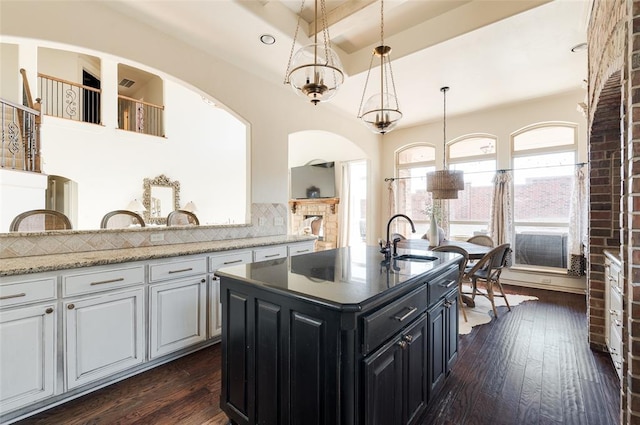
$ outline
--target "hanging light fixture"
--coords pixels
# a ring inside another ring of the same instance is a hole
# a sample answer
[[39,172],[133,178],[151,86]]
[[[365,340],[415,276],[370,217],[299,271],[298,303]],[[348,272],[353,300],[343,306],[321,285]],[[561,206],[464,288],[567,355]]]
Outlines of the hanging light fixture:
[[[299,16],[286,72],[285,83],[290,85],[298,95],[308,98],[314,105],[322,101],[326,101],[333,97],[344,80],[344,75],[341,62],[337,54],[331,47],[326,17],[325,0],[315,0],[314,17],[314,42],[303,47],[293,54],[300,25],[300,16]],[[323,39],[322,44],[318,44],[318,3],[320,3],[322,27],[321,31]],[[304,6],[304,0],[303,0],[300,11],[301,16]]]
[[[392,130],[403,115],[399,109],[394,80],[391,65],[391,59],[390,57],[391,47],[384,44],[384,1],[381,0],[381,44],[374,48],[372,55],[359,110],[358,116],[372,131],[383,134]],[[363,103],[366,93],[370,74],[374,64],[374,58],[379,58],[380,64],[380,93],[375,94],[369,98],[363,108]]]
[[448,170],[446,162],[446,93],[450,87],[443,87],[439,90],[443,93],[444,104],[443,123],[444,144],[443,142],[443,165],[442,169],[433,172],[427,173],[427,191],[432,192],[432,199],[458,199],[458,191],[464,189],[464,176],[462,171],[458,170]]

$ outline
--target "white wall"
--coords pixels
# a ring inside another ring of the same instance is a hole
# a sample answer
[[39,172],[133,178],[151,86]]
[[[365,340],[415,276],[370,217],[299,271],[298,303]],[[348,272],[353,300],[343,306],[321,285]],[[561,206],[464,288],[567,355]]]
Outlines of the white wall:
[[[0,31],[5,42],[9,42],[12,36],[32,38],[72,46],[98,51],[127,59],[134,66],[143,64],[162,71],[196,88],[224,105],[251,125],[252,156],[251,185],[252,201],[256,203],[286,203],[288,199],[288,135],[302,130],[315,129],[330,131],[350,140],[364,151],[371,164],[373,182],[380,182],[380,138],[368,130],[353,116],[344,116],[322,105],[315,106],[300,99],[279,81],[265,81],[260,76],[249,73],[205,52],[159,32],[96,2],[63,1],[59,2],[35,1],[1,2]],[[371,192],[371,210],[377,213],[373,219],[376,224],[379,207],[378,189]]]
[[20,97],[20,92],[19,88],[21,83],[20,75],[13,71],[19,68],[18,61],[18,46],[15,44],[0,43],[0,74],[2,77],[0,80],[0,92],[3,98],[15,103],[22,104]]

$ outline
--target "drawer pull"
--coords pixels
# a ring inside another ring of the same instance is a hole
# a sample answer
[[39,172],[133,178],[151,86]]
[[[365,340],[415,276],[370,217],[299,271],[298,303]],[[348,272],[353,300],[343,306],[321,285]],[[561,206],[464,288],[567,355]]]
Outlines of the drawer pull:
[[231,264],[238,263],[242,262],[242,259],[236,259],[238,260],[227,261],[222,264],[226,265]]
[[75,305],[73,304],[69,304],[67,307],[67,309],[71,310],[75,308]]
[[50,307],[46,309],[45,312],[46,314],[50,314],[54,311],[53,308]]
[[167,272],[170,274],[179,273],[191,271],[194,269],[191,267],[189,268],[182,269],[176,270],[171,270]]
[[402,348],[400,349],[405,349],[407,346],[407,342],[403,340],[402,340],[398,342],[397,341],[397,345]]
[[277,254],[265,255],[264,258],[270,258],[280,256],[280,254],[276,253]]
[[311,251],[308,249],[303,249],[305,250],[297,250],[296,253],[303,253]]
[[16,294],[8,295],[0,297],[0,301],[1,300],[16,298],[25,297],[26,295],[26,293],[18,293],[20,294]]
[[124,278],[118,278],[114,279],[106,280],[102,281],[92,282],[90,284],[91,286],[105,284],[117,282],[124,281]]
[[445,288],[449,288],[455,285],[458,282],[455,280],[453,280],[447,283],[440,283],[439,285]]
[[397,315],[392,318],[401,322],[408,318],[410,316],[417,311],[417,307],[406,307],[409,309],[408,312],[401,316],[400,316]]

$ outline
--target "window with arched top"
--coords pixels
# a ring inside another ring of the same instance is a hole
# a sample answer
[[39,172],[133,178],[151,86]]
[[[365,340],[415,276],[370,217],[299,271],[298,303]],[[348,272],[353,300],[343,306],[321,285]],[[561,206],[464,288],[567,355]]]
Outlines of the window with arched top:
[[[426,191],[426,174],[435,170],[436,158],[435,146],[427,144],[414,144],[403,147],[396,152],[396,207],[395,212],[405,214],[412,218],[416,226],[416,232],[420,235],[425,234],[429,225],[429,217],[426,211],[431,202],[431,193]],[[403,221],[398,221],[399,232],[407,236],[411,233],[409,225]]]
[[448,236],[452,238],[465,239],[478,234],[487,234],[490,220],[490,207],[493,188],[493,179],[495,175],[496,167],[497,137],[490,135],[477,134],[463,136],[450,142],[447,147],[449,169],[462,170],[464,174],[465,185],[464,190],[458,192],[458,199],[449,200],[449,223]]
[[513,134],[511,138],[511,146],[513,167],[514,240],[514,266],[541,268],[567,268],[567,249],[571,201],[577,154],[577,125],[569,123],[545,123],[526,127]]

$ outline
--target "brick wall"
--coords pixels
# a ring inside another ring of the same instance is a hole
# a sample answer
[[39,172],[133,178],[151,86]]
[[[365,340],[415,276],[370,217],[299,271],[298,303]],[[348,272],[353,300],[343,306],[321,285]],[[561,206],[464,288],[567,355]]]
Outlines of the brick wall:
[[[640,142],[640,97],[636,91],[640,91],[640,25],[634,22],[640,14],[640,0],[593,0],[588,31],[589,133],[590,187],[590,231],[588,276],[589,340],[593,349],[603,348],[604,340],[604,258],[602,253],[605,248],[620,253],[623,264],[624,289],[623,348],[623,378],[621,384],[621,409],[620,424],[640,424],[640,362],[636,359],[640,352],[640,345],[635,342],[640,336],[640,251],[632,247],[640,242],[640,216],[640,202],[634,200],[640,192],[640,168],[636,165]],[[627,120],[626,111],[630,112],[631,119]]]

